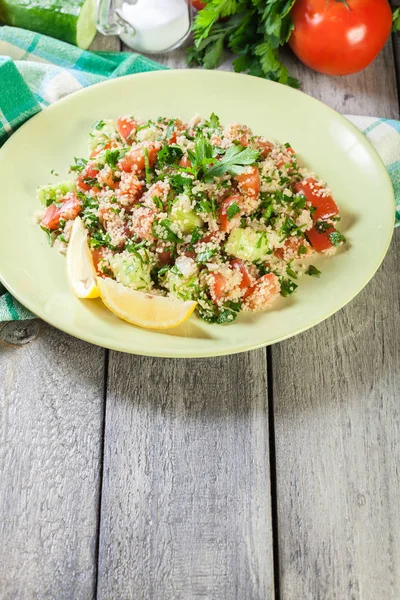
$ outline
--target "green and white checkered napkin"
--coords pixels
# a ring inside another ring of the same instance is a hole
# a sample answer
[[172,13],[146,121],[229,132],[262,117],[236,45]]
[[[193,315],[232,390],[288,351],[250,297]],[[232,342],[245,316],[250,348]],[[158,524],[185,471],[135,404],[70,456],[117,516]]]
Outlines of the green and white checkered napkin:
[[[3,26],[0,30],[0,146],[4,143],[10,134],[32,116],[48,105],[63,97],[80,89],[107,79],[135,73],[165,69],[166,67],[135,53],[88,52],[54,39],[25,30]],[[400,122],[396,121],[366,117],[354,117],[349,118],[367,137],[375,147],[385,164],[392,180],[396,199],[396,226],[400,224]],[[19,320],[35,317],[8,294],[0,284],[0,321]]]

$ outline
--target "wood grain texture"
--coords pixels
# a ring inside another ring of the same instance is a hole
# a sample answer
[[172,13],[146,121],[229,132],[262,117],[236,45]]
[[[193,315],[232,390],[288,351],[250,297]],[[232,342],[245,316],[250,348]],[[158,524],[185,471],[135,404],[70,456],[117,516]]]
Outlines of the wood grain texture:
[[[66,600],[77,599],[88,600],[94,597],[96,570],[97,521],[100,485],[99,480],[103,415],[103,382],[104,350],[81,342],[41,323],[39,337],[25,345],[13,346],[0,345],[0,465],[1,474],[0,497],[0,600]],[[4,340],[13,343],[34,330],[38,322],[20,323],[9,332],[10,339],[3,337],[10,326],[4,327],[1,333]]]
[[[390,251],[377,275],[362,293],[345,308],[324,323],[304,334],[275,346],[271,350],[274,385],[274,416],[275,424],[280,576],[281,599],[286,600],[374,600],[400,597],[400,481],[398,467],[400,460],[399,388],[400,384],[400,276],[398,265],[400,246],[400,231],[396,231]],[[301,76],[304,88],[341,111],[397,118],[399,114],[390,43],[374,65],[356,76],[339,80],[323,78],[303,69]]]
[[191,600],[200,598],[217,600],[266,600],[273,597],[272,537],[271,533],[266,366],[265,352],[261,350],[246,354],[208,360],[162,360],[110,353],[110,361],[105,436],[105,447],[100,546],[98,599],[103,600]]

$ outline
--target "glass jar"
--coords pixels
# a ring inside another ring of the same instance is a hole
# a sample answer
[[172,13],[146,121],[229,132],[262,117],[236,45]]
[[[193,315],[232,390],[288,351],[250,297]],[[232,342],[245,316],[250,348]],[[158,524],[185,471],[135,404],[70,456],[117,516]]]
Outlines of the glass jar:
[[192,24],[192,0],[98,0],[97,17],[97,28],[103,35],[119,35],[123,42],[134,50],[146,53],[167,52],[180,46],[187,38],[190,33]]

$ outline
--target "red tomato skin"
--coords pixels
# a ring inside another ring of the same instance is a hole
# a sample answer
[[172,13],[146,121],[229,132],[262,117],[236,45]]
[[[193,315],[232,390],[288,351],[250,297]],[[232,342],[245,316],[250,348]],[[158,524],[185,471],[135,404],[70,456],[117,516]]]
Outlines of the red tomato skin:
[[321,233],[314,227],[307,231],[306,230],[306,235],[309,241],[312,246],[317,252],[321,252],[330,248],[333,246],[329,238],[329,234],[336,230],[333,227],[327,231]]
[[85,178],[96,178],[100,171],[95,167],[92,165],[88,165],[77,179],[77,186],[81,189],[85,191],[89,191],[93,187],[82,180]]
[[136,132],[137,127],[136,123],[132,118],[128,117],[120,117],[117,121],[116,126],[117,130],[123,139],[123,140],[127,142],[129,137]]
[[389,38],[392,26],[392,14],[388,0],[347,0],[348,8],[345,3],[334,0],[297,0],[291,12],[294,25],[294,30],[290,38],[289,43],[296,56],[307,66],[315,71],[334,76],[347,75],[361,71],[371,63],[383,48]]
[[[145,158],[142,146],[129,151],[118,163],[119,168],[126,172],[139,171],[143,171],[145,168]],[[158,149],[152,144],[148,144],[147,149],[150,167],[152,167],[156,161]]]
[[202,10],[205,6],[205,3],[201,2],[201,0],[192,0],[192,4],[194,8],[198,10]]
[[53,203],[47,209],[45,214],[41,222],[42,226],[50,230],[57,229],[60,221],[59,210]]
[[239,195],[232,195],[223,200],[219,213],[221,228],[222,231],[226,231],[229,229],[229,225],[230,221],[229,221],[227,212],[229,207],[235,202],[236,202],[240,208],[241,198]]
[[320,188],[314,179],[306,179],[296,184],[294,188],[296,192],[300,192],[304,194],[307,200],[316,210],[312,216],[314,222],[321,220],[330,218],[337,215],[339,212],[339,208],[331,196],[325,196],[327,197],[320,196],[315,193],[315,187]]
[[62,218],[68,219],[75,219],[78,215],[81,209],[81,204],[76,194],[70,193],[65,198],[60,199],[60,203],[63,203],[61,207],[57,208],[55,204],[51,204],[47,209],[45,214],[41,222],[42,226],[50,230],[56,230],[58,227]]
[[212,274],[213,282],[209,285],[212,292],[212,298],[215,303],[222,298],[223,299],[226,286],[226,279],[222,274],[218,273]]
[[104,276],[103,272],[99,270],[99,263],[100,261],[103,257],[103,250],[106,248],[103,246],[101,247],[95,248],[91,250],[92,258],[94,267],[98,275]]
[[269,273],[264,275],[258,279],[256,281],[253,285],[248,288],[243,297],[243,299],[249,298],[253,293],[257,291],[258,287],[264,282],[268,282],[272,288],[272,293],[278,293],[278,278],[273,273]]
[[165,249],[161,252],[157,252],[156,256],[157,256],[159,266],[163,267],[164,266],[165,266],[171,262],[171,252],[166,249]]
[[240,271],[242,275],[242,279],[239,287],[240,287],[241,290],[248,288],[251,284],[252,280],[247,270],[247,269],[242,260],[238,259],[236,259],[230,262],[232,268]]

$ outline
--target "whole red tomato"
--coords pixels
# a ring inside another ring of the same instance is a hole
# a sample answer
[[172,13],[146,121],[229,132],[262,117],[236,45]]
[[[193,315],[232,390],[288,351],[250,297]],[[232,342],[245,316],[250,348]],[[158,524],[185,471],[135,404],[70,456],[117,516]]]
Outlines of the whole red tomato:
[[392,25],[392,15],[388,0],[297,0],[291,12],[294,24],[294,30],[290,38],[289,43],[293,51],[302,62],[313,70],[330,75],[348,75],[362,70],[374,60],[384,46],[390,34]]
[[203,8],[205,7],[205,3],[199,0],[192,0],[192,6],[198,10],[204,9]]

